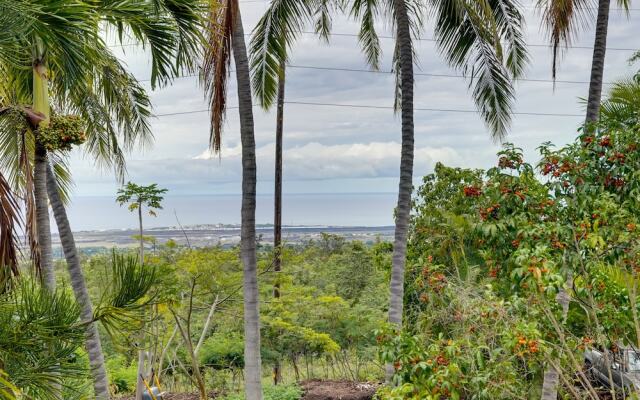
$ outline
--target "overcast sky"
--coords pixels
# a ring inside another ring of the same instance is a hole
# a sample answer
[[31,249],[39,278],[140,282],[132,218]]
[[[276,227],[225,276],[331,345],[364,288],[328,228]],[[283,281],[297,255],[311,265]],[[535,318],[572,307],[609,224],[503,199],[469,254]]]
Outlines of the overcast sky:
[[[400,120],[389,110],[288,104],[285,108],[284,159],[284,193],[396,192],[400,156]],[[241,172],[239,134],[237,109],[229,109],[224,130],[221,158],[211,157],[207,149],[209,128],[207,112],[157,117],[152,122],[155,143],[150,147],[129,155],[129,179],[142,184],[157,182],[175,195],[239,193]],[[360,69],[367,69],[355,37],[334,35],[327,46],[310,35],[304,35],[291,54],[291,67],[287,70],[286,97],[288,101],[388,106],[393,104],[393,76],[388,74],[307,69],[300,66]],[[416,158],[415,167],[416,184],[439,161],[452,166],[487,168],[494,163],[498,145],[492,141],[481,119],[474,113],[415,111]],[[517,86],[517,112],[583,114],[583,108],[578,99],[586,96],[588,84],[557,83],[555,90],[550,82],[520,82]],[[572,140],[583,117],[563,117],[516,115],[508,140],[523,148],[529,161],[537,161],[536,146],[545,141],[563,144]],[[633,70],[626,61],[632,53],[629,49],[635,48],[640,30],[640,9],[635,9],[628,17],[619,11],[611,11],[605,78],[607,82],[629,75]],[[416,76],[415,108],[474,110],[465,80],[458,78]],[[179,113],[207,109],[196,78],[181,78],[168,87],[151,94],[155,114]],[[275,113],[264,113],[256,107],[254,111],[258,160],[258,193],[268,194],[273,191],[273,166]],[[110,171],[98,171],[91,161],[78,152],[71,156],[77,196],[113,195],[118,187]],[[592,50],[574,48],[567,51],[561,61],[558,80],[588,81]],[[424,40],[418,44],[419,64],[416,73],[439,74],[457,73],[443,63],[432,42]],[[549,47],[530,47],[531,62],[526,78],[550,79],[551,55]],[[141,80],[148,79],[150,73],[147,55],[140,49],[127,47],[118,51],[132,72]],[[245,31],[249,33],[266,7],[266,2],[241,0]],[[527,19],[528,44],[544,44],[545,40],[537,14],[532,7],[523,9]],[[333,33],[356,33],[358,27],[343,19],[334,21]],[[383,69],[389,70],[393,40],[382,39],[384,50]],[[592,46],[593,29],[582,33],[573,46]],[[234,73],[229,86],[230,107],[237,105]],[[432,30],[428,25],[422,37],[431,38]],[[385,29],[381,23],[379,33],[385,35]]]

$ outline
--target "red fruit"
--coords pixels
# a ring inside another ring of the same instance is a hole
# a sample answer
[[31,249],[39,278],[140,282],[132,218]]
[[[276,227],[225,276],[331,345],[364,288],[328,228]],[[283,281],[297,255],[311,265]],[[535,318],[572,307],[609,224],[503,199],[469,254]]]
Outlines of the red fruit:
[[610,138],[609,136],[605,136],[600,140],[599,144],[604,147],[609,147],[611,142]]
[[477,187],[473,186],[467,186],[463,188],[463,192],[466,197],[479,197],[482,193],[481,189]]

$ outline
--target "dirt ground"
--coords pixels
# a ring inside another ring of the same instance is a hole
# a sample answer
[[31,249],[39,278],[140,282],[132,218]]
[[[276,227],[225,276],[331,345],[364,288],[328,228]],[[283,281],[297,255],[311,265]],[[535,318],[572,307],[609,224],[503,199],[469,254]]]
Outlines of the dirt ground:
[[363,382],[341,381],[326,381],[313,380],[300,383],[305,393],[302,400],[371,400],[378,387],[379,384]]
[[[199,395],[196,393],[176,393],[174,394],[166,394],[163,396],[163,400],[199,400]],[[120,400],[135,400],[135,396],[128,396],[117,399]],[[218,398],[215,392],[209,393],[210,399],[214,399]]]
[[[348,381],[329,381],[312,380],[299,383],[305,392],[301,400],[371,400],[378,387],[377,383],[358,382]],[[198,394],[194,393],[177,393],[175,394],[166,394],[162,400],[199,400]],[[121,400],[134,400],[134,396],[129,396],[118,399]],[[219,398],[213,391],[210,395],[211,399]]]

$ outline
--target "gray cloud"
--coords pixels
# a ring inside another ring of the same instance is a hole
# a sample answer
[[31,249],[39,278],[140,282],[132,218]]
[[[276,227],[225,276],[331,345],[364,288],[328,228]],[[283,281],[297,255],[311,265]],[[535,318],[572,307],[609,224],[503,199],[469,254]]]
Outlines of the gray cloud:
[[[285,188],[294,191],[350,191],[356,188],[361,191],[394,191],[399,161],[400,122],[391,110],[324,107],[287,104],[285,118]],[[156,140],[152,148],[132,153],[129,168],[131,180],[146,182],[155,181],[183,192],[239,191],[240,169],[237,109],[229,109],[221,160],[196,159],[206,147],[209,133],[207,113],[159,117],[152,122]],[[416,177],[430,172],[435,162],[440,161],[458,166],[485,168],[493,164],[498,146],[489,136],[486,128],[478,115],[416,111]],[[287,73],[287,99],[293,101],[390,106],[393,102],[393,76],[385,74],[327,71],[290,68]],[[518,86],[516,112],[583,113],[578,98],[587,95],[587,85],[558,83],[554,91],[551,83],[520,82]],[[527,158],[535,159],[537,145],[549,140],[561,145],[572,140],[581,117],[547,117],[516,115],[508,140],[524,148]],[[330,47],[304,34],[292,52],[292,64],[348,68],[366,68],[355,37],[333,36]],[[467,83],[463,79],[419,76],[416,81],[416,107],[474,109]],[[206,109],[203,94],[195,78],[177,79],[174,85],[152,93],[155,110],[159,114]],[[259,177],[259,190],[270,191],[273,166],[273,138],[275,115],[255,108]],[[75,153],[71,158],[79,195],[112,193],[116,183],[108,173],[96,171],[91,161]],[[611,16],[609,47],[633,48],[639,30],[640,12],[632,11],[628,19],[616,13]],[[561,61],[558,78],[564,80],[589,80],[591,50],[569,49]],[[440,58],[432,42],[422,41],[417,44],[421,66],[415,72],[438,73],[455,73]],[[544,47],[531,47],[532,59],[527,78],[550,79],[551,51]],[[608,51],[605,80],[610,81],[631,73],[626,61],[631,51]],[[121,57],[141,80],[149,76],[148,57],[142,52],[129,49]],[[262,3],[245,3],[242,10],[247,33],[266,7]],[[527,9],[529,43],[544,43],[538,17]],[[357,27],[342,18],[334,22],[334,32],[357,32]],[[383,65],[389,68],[392,40],[383,39],[384,55]],[[593,31],[582,33],[575,45],[590,46],[593,41]],[[236,105],[234,78],[229,86],[230,106]],[[430,37],[432,31],[427,29],[424,37]]]

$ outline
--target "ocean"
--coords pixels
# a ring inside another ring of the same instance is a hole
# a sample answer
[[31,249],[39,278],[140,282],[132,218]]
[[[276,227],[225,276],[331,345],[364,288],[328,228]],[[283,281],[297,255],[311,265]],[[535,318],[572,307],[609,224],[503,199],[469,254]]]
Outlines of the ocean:
[[[283,224],[293,226],[386,226],[393,225],[393,212],[398,195],[391,193],[350,194],[283,194]],[[144,227],[148,228],[178,226],[176,215],[183,226],[206,224],[240,224],[241,195],[167,196],[163,200],[163,209],[157,212],[157,217],[144,215]],[[126,206],[120,207],[112,197],[75,196],[68,208],[69,220],[74,231],[125,229],[137,227],[137,214],[129,212]],[[273,220],[273,195],[257,195],[256,224],[271,224]]]

